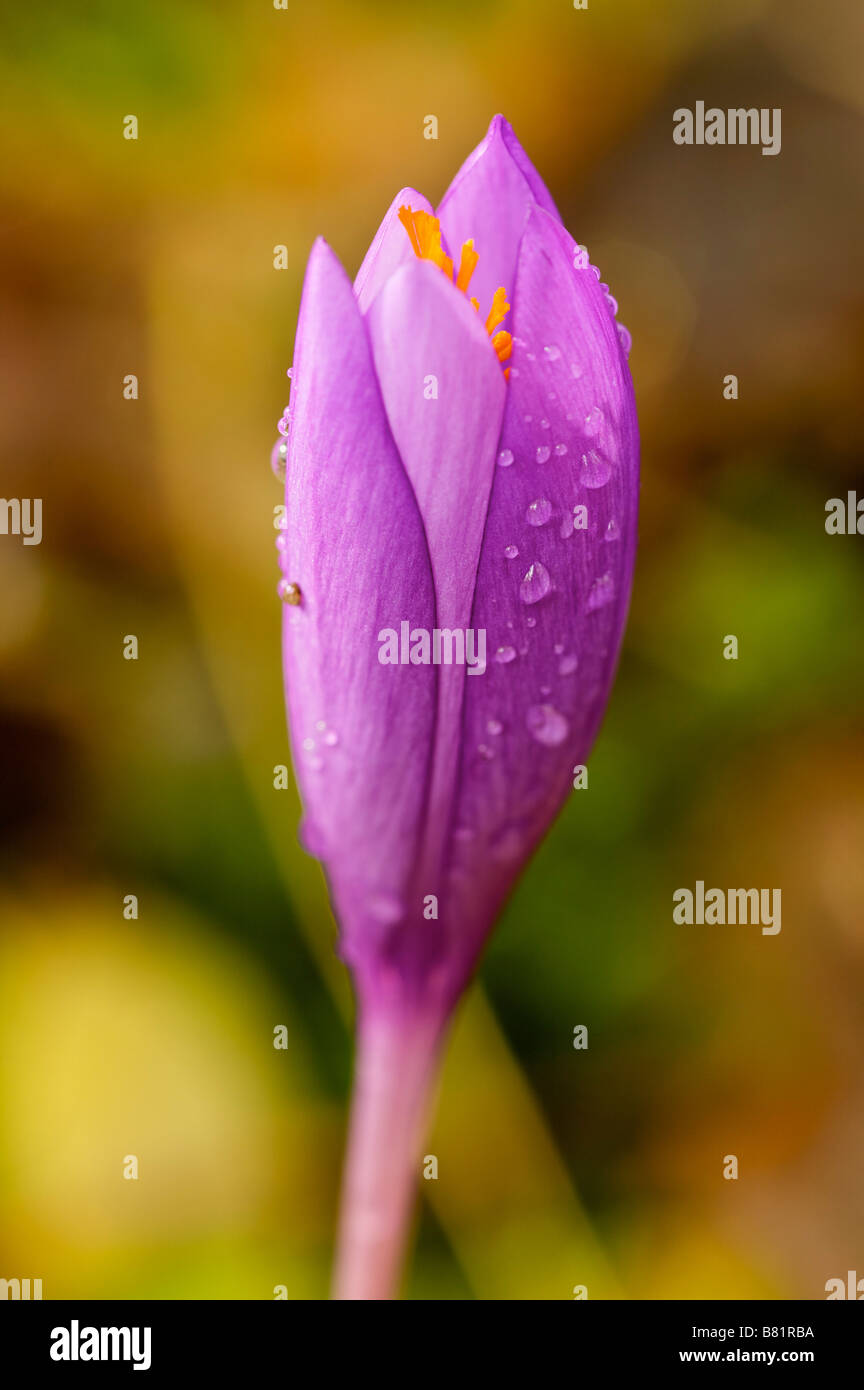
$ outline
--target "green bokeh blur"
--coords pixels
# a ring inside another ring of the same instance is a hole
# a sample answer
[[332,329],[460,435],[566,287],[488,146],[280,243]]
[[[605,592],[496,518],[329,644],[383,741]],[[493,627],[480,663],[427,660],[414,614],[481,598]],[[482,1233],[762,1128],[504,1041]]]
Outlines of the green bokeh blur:
[[[286,761],[269,451],[283,406],[305,256],[320,232],[354,272],[393,193],[410,183],[436,200],[497,109],[506,114],[616,296],[629,329],[643,440],[642,537],[631,618],[617,686],[589,771],[511,901],[456,1028],[432,1138],[441,1177],[424,1189],[408,1298],[568,1298],[583,1283],[592,1297],[825,1297],[825,1280],[864,1268],[862,928],[861,538],[826,536],[824,502],[853,488],[863,414],[860,6],[840,0],[818,10],[804,0],[589,0],[501,0],[464,7],[256,0],[53,0],[0,18],[3,495],[45,499],[41,547],[0,536],[2,835],[0,907],[0,1277],[41,1278],[46,1297],[318,1297],[326,1295],[350,1073],[351,998],[318,865],[298,849],[296,793],[273,790],[273,767]],[[674,145],[671,112],[699,101],[783,109],[783,153]],[[695,883],[782,888],[783,932],[673,926],[671,893]],[[138,635],[139,661],[122,660],[124,635]],[[739,661],[722,659],[724,635],[738,635]],[[140,399],[123,399],[125,374],[139,375]],[[589,1026],[589,1050],[572,1049],[575,1025]],[[740,399],[723,400],[726,374],[739,376]],[[721,1177],[728,1153],[739,1156],[739,1181]],[[138,116],[139,140],[121,138],[126,114]],[[289,268],[273,270],[274,245],[288,246]],[[139,919],[123,919],[125,895],[138,895]],[[438,116],[438,141],[422,138],[427,114]],[[138,1182],[123,1179],[128,1154],[139,1158]]]

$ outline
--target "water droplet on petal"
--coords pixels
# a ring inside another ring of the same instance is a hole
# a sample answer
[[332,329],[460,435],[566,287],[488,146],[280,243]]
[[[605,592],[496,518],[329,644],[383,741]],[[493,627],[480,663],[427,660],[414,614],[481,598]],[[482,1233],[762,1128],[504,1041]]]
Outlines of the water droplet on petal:
[[270,462],[272,471],[280,483],[284,483],[286,475],[287,443],[286,439],[280,439],[274,446],[271,452]]
[[540,463],[547,461],[550,456],[551,451],[548,446],[539,446],[536,450],[535,457],[537,462]]
[[277,596],[290,606],[299,606],[302,600],[302,593],[298,584],[282,578],[277,585]]
[[325,843],[323,835],[319,828],[314,822],[304,819],[301,823],[298,832],[298,838],[303,849],[309,854],[317,858],[323,857],[325,850]]
[[495,661],[501,664],[508,664],[516,658],[516,651],[514,647],[506,645],[498,648],[495,654]]
[[316,731],[323,733],[326,729],[327,725],[325,720],[322,719],[317,721],[315,725]]
[[624,325],[619,323],[617,329],[623,350],[628,358],[632,348],[632,335]]
[[302,741],[302,748],[306,751],[310,751],[314,750],[316,746],[314,738],[308,737]]
[[489,745],[482,744],[478,746],[477,751],[480,757],[487,761],[491,761],[495,755],[492,749],[487,746]]
[[404,914],[404,908],[402,902],[392,894],[376,894],[368,901],[368,909],[370,913],[376,920],[385,925],[392,925],[401,919]]
[[576,671],[578,664],[578,657],[574,654],[567,654],[562,656],[558,666],[559,674],[563,676],[569,675]]
[[508,449],[502,449],[498,456],[498,465],[505,468],[511,466],[514,460],[514,456],[512,451]]
[[574,379],[580,379],[583,373],[583,370],[580,364],[573,362],[575,363],[571,363],[571,374]]
[[565,740],[569,732],[569,724],[566,718],[551,705],[544,702],[544,704],[530,706],[526,713],[526,725],[530,734],[540,743],[549,747],[558,746]]
[[560,530],[561,538],[565,539],[572,535],[574,530],[574,519],[572,515],[566,514],[562,520]]
[[495,718],[491,718],[487,722],[486,728],[488,733],[494,737],[499,736],[503,730],[503,725],[501,721]]
[[518,830],[513,825],[504,828],[490,844],[490,855],[497,862],[511,862],[519,858],[521,854],[523,840]]
[[530,414],[528,414],[523,417],[524,422],[530,424],[533,420],[533,416]]
[[614,518],[609,521],[609,522],[604,535],[604,540],[611,542],[617,540],[619,536],[619,530],[618,525]]
[[537,621],[534,616],[528,616],[526,619],[526,626],[532,628],[536,626]]
[[324,735],[323,740],[324,744],[331,747],[338,745],[339,739],[338,734],[332,730],[328,730]]
[[596,580],[592,585],[585,603],[585,612],[592,612],[608,604],[614,597],[614,582],[611,575],[607,573]]
[[553,361],[557,360],[561,356],[560,349],[554,345],[548,345],[544,347],[544,353],[548,360]]
[[526,514],[526,519],[530,525],[537,527],[545,524],[550,518],[552,511],[552,505],[546,498],[540,498],[532,502],[527,509]]
[[581,483],[588,489],[595,489],[605,486],[611,476],[611,466],[606,458],[596,449],[590,449],[582,457],[580,476]]
[[566,455],[568,451],[567,449],[567,445],[563,443],[555,444],[554,451],[555,455],[562,457]]
[[549,420],[545,418],[541,418],[540,423],[541,429],[547,430],[550,428],[550,424]]
[[520,598],[523,603],[528,604],[536,603],[547,595],[551,588],[551,580],[547,570],[539,561],[535,561],[527,571],[520,586]]
[[616,316],[618,311],[618,301],[608,292],[605,296],[607,302],[612,312],[613,316]]
[[511,544],[506,546],[504,552],[505,556],[509,559],[517,558],[519,553],[518,549],[515,545]]
[[553,650],[556,655],[560,655],[564,652],[565,648],[563,643],[556,643],[553,648]]
[[584,426],[585,434],[589,437],[595,437],[599,432],[603,423],[603,414],[599,407],[594,406],[589,412],[584,421]]

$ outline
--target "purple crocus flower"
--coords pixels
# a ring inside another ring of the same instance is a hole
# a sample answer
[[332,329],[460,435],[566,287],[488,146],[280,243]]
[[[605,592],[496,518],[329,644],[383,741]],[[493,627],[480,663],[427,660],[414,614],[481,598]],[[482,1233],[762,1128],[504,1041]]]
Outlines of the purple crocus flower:
[[626,618],[636,545],[638,434],[625,331],[615,320],[617,306],[584,251],[565,230],[552,199],[507,122],[497,115],[434,212],[424,196],[409,188],[396,195],[352,285],[327,243],[317,240],[307,267],[296,340],[290,415],[282,422],[286,520],[278,539],[284,600],[284,668],[295,765],[305,809],[303,842],[324,864],[358,1001],[357,1069],[343,1202],[336,1295],[345,1299],[394,1296],[416,1184],[426,1111],[448,1020],[513,883],[570,792],[575,768],[585,762],[607,704]]

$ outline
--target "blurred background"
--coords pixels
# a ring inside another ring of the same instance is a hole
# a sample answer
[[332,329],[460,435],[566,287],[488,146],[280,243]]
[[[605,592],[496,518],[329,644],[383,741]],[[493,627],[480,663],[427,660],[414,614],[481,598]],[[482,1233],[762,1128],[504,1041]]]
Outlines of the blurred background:
[[[296,793],[274,789],[273,767],[286,762],[272,509],[281,498],[267,461],[284,404],[305,255],[321,232],[353,275],[393,193],[411,183],[436,201],[497,110],[507,114],[575,234],[604,272],[631,334],[644,463],[640,559],[619,681],[590,766],[590,792],[574,796],[509,905],[456,1027],[432,1138],[441,1177],[424,1186],[408,1298],[569,1299],[581,1283],[592,1298],[825,1298],[825,1280],[864,1268],[864,1014],[861,538],[825,535],[825,502],[855,487],[862,421],[862,8],[852,0],[662,0],[478,2],[466,7],[256,0],[47,0],[3,10],[0,37],[3,495],[44,498],[42,546],[0,536],[0,1114],[0,1277],[42,1278],[44,1298],[269,1298],[326,1296],[350,1071],[351,998],[318,865],[298,848]],[[673,926],[671,893],[700,879],[714,885],[782,888],[783,932]],[[695,105],[782,107],[782,153],[674,145],[671,112]],[[722,660],[723,636],[738,635],[740,660]],[[589,1050],[573,1051],[575,1025],[588,1025]],[[723,400],[726,374],[739,376],[740,399]],[[739,1156],[739,1181],[721,1177],[728,1153]],[[139,376],[139,399],[123,399],[125,375]],[[423,139],[425,115],[438,116],[439,140]],[[139,639],[138,662],[122,659],[127,634]],[[139,1180],[123,1180],[127,1155],[138,1156]],[[139,118],[138,141],[122,138],[128,114]],[[288,246],[288,268],[273,269],[275,245]]]

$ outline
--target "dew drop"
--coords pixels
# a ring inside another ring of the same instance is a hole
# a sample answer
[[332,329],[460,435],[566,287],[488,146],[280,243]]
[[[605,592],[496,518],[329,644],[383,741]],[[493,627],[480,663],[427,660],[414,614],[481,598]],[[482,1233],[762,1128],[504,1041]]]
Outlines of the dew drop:
[[338,734],[332,730],[328,730],[323,737],[323,741],[325,745],[332,747],[337,745],[339,741]]
[[320,858],[324,855],[326,847],[324,837],[318,826],[308,819],[304,819],[299,827],[298,836],[299,841],[304,850],[313,857]]
[[613,517],[608,524],[604,536],[604,540],[609,542],[617,540],[619,536],[619,530],[618,525]]
[[484,744],[480,744],[477,749],[478,755],[486,761],[490,761],[494,759],[495,754],[491,748]]
[[533,416],[530,414],[528,414],[523,417],[524,422],[530,424],[533,420]]
[[569,724],[566,718],[551,705],[545,702],[544,704],[530,706],[526,713],[526,726],[529,732],[536,741],[548,747],[559,746],[569,734]]
[[607,292],[605,297],[613,315],[616,316],[618,312],[618,302],[611,294]]
[[519,368],[515,366],[512,366],[509,371],[510,377],[513,378],[518,377],[520,374]]
[[541,429],[547,430],[550,428],[550,424],[549,420],[544,417],[539,421]]
[[499,736],[503,730],[503,725],[501,721],[495,718],[492,718],[487,721],[486,729],[491,736],[495,737]]
[[326,731],[327,725],[325,720],[321,719],[321,720],[316,721],[315,727],[317,732],[322,733]]
[[554,446],[554,452],[556,456],[561,457],[565,456],[568,452],[566,444],[560,443]]
[[554,361],[561,357],[560,349],[554,345],[548,345],[544,347],[544,353],[548,360]]
[[281,532],[275,539],[275,545],[278,552],[283,553],[288,549],[287,537]]
[[502,449],[498,456],[498,465],[505,468],[511,466],[514,460],[514,456],[512,451],[508,449]]
[[536,354],[527,351],[526,356],[529,361],[536,361]]
[[507,645],[498,648],[495,653],[495,660],[500,664],[508,664],[516,658],[516,651],[514,647]]
[[277,441],[271,452],[270,462],[272,471],[280,483],[284,483],[286,475],[287,443],[284,438]]
[[558,667],[559,674],[563,676],[569,675],[576,671],[578,664],[578,657],[571,653],[562,656]]
[[606,458],[596,449],[590,449],[582,457],[580,480],[587,489],[595,489],[605,486],[611,476],[611,466]]
[[526,514],[526,519],[529,524],[536,527],[543,526],[549,519],[552,512],[552,506],[548,499],[540,498],[532,502],[527,509]]
[[520,586],[520,598],[523,603],[528,604],[536,603],[547,595],[551,588],[551,580],[547,570],[539,561],[535,561],[527,571]]
[[509,826],[504,828],[490,844],[490,854],[495,861],[503,863],[511,862],[519,858],[522,850],[522,837],[515,826]]
[[548,446],[539,446],[536,450],[535,457],[537,462],[540,463],[547,461],[550,456],[551,451]]
[[566,514],[562,520],[560,530],[561,539],[565,539],[572,535],[574,530],[574,520],[572,515]]
[[505,556],[509,559],[517,558],[519,553],[518,549],[515,545],[511,544],[506,546],[504,552]]
[[290,606],[299,606],[302,600],[302,594],[299,585],[283,578],[277,584],[277,596]]
[[614,597],[614,583],[611,574],[607,573],[593,582],[585,604],[585,611],[590,613],[607,605]]
[[313,751],[316,746],[315,741],[312,737],[307,737],[302,742],[302,748],[306,751]]
[[632,335],[624,325],[619,323],[617,329],[623,350],[628,358],[632,347]]
[[536,627],[537,619],[533,616],[528,616],[526,619],[526,625],[530,628]]
[[595,437],[599,432],[603,423],[603,414],[599,407],[594,406],[585,418],[584,423],[585,434],[589,437]]
[[389,894],[376,894],[368,901],[368,909],[370,913],[376,920],[385,925],[392,925],[401,919],[404,914],[404,908],[402,902],[394,896]]
[[580,379],[583,374],[583,370],[580,364],[573,362],[570,368],[572,377],[575,379]]
[[557,655],[561,655],[565,650],[564,643],[556,643],[553,648],[554,653]]

